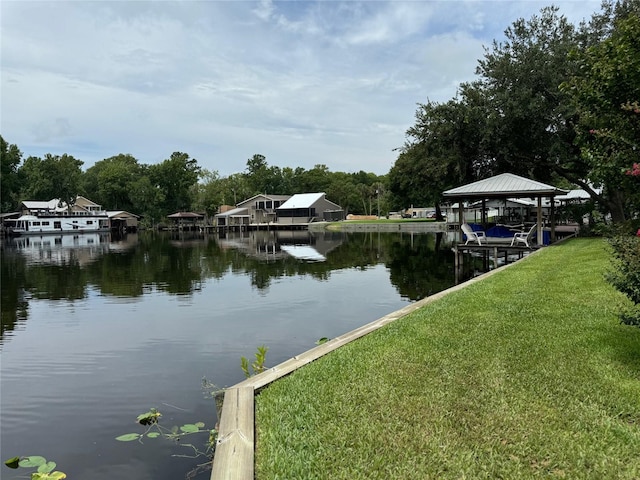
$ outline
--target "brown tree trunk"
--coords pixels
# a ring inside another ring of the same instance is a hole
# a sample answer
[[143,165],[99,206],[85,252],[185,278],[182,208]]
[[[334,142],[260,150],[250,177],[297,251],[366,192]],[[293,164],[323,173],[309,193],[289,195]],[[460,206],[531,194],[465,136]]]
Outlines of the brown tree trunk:
[[607,205],[611,214],[612,222],[615,223],[620,223],[625,221],[626,217],[624,209],[624,195],[621,191],[617,190],[612,191],[608,192],[607,199]]

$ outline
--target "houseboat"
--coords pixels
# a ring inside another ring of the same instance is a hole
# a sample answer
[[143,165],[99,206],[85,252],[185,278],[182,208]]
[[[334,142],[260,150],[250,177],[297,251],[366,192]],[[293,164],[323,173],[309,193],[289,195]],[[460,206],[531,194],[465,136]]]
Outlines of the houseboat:
[[10,233],[17,236],[26,235],[37,235],[71,233],[85,233],[108,232],[110,228],[109,218],[106,212],[94,212],[87,215],[51,213],[47,214],[31,214],[23,215],[18,218],[10,229]]
[[3,220],[3,228],[9,236],[60,234],[72,233],[76,234],[106,232],[113,230],[120,232],[136,231],[138,224],[138,216],[125,211],[109,211],[103,210],[102,206],[82,196],[77,196],[74,203],[70,205],[58,199],[53,199],[49,201],[23,201],[20,207],[19,218],[11,220],[7,219]]

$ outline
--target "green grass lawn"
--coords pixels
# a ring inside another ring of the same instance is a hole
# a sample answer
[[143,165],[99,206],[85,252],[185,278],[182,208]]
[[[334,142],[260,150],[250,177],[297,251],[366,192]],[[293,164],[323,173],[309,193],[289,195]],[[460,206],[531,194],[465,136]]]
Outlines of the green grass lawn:
[[365,220],[345,220],[338,222],[333,222],[335,223],[368,224],[402,223],[412,222],[416,223],[433,222],[437,221],[434,219],[419,218],[403,219],[393,219],[379,218],[381,219]]
[[597,239],[577,239],[546,249],[490,277],[451,294],[324,357],[263,389],[256,397],[256,479],[518,479],[522,478],[615,479],[640,479],[640,329],[619,324],[616,314],[619,306],[627,300],[604,281],[603,275],[610,264],[605,242]]

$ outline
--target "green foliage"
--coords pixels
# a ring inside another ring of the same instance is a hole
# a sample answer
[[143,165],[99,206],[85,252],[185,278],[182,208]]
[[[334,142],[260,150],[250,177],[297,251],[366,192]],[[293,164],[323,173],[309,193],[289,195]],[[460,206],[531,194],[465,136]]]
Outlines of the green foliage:
[[507,171],[543,181],[550,181],[554,174],[570,170],[574,176],[584,170],[575,162],[581,158],[571,142],[575,136],[570,119],[574,112],[557,86],[573,72],[574,65],[567,60],[567,54],[575,42],[575,28],[553,7],[548,7],[529,20],[519,19],[505,31],[506,41],[494,43],[479,62],[477,82],[462,84],[456,99],[442,104],[430,102],[418,106],[415,125],[407,131],[408,139],[389,175],[395,208],[404,208],[411,204],[425,206],[438,204],[442,190]]
[[151,165],[148,170],[148,174],[152,184],[156,186],[162,194],[163,200],[163,211],[171,213],[190,210],[193,200],[193,187],[197,184],[201,170],[196,159],[191,158],[188,154],[181,152],[175,152],[171,154],[170,158],[157,165]]
[[475,180],[480,173],[489,174],[490,170],[483,147],[483,136],[486,131],[484,124],[488,115],[476,83],[461,86],[460,98],[443,104],[431,102],[420,104],[416,113],[416,124],[406,131],[407,141],[389,174],[389,188],[392,194],[392,207],[397,210],[409,207],[410,205],[427,207],[440,204],[442,191],[455,186]]
[[266,157],[260,154],[256,154],[247,160],[247,169],[246,178],[250,191],[251,196],[258,194],[279,194],[284,193],[282,172],[279,167],[269,166],[266,160]]
[[[147,428],[144,431],[127,433],[114,438],[118,441],[123,442],[128,442],[137,441],[141,443],[144,438],[152,439],[161,438],[175,442],[183,447],[191,449],[192,455],[176,455],[184,457],[195,458],[202,456],[206,456],[212,458],[216,443],[217,437],[217,429],[204,429],[205,423],[201,422],[189,423],[178,426],[166,427],[159,422],[162,415],[157,409],[153,408],[148,411],[137,416],[137,423]],[[182,442],[182,439],[189,435],[197,434],[208,433],[207,439],[202,450],[192,444]]]
[[22,158],[22,153],[16,145],[9,145],[0,135],[0,212],[4,213],[14,211],[18,208],[18,200],[21,184],[18,168]]
[[71,206],[74,202],[81,188],[82,166],[83,162],[67,154],[59,155],[45,154],[43,159],[31,156],[27,158],[19,169],[19,174],[24,182],[21,192],[22,199],[37,200],[49,200],[57,198]]
[[192,197],[194,198],[192,208],[193,211],[204,212],[211,216],[216,214],[220,206],[224,204],[222,190],[219,188],[220,184],[220,178],[217,171],[210,171],[203,169],[200,174],[200,181],[192,187],[194,191]]
[[640,146],[640,109],[637,104],[640,99],[640,1],[625,2],[625,9],[620,3],[614,11],[602,16],[598,21],[607,26],[607,34],[587,49],[574,52],[573,56],[579,64],[580,71],[561,86],[570,95],[581,118],[576,126],[577,142],[581,149],[583,158],[589,167],[589,177],[592,182],[605,185],[611,211],[615,221],[622,221],[640,210],[640,189],[635,179],[624,173],[637,159]]
[[68,476],[60,471],[55,471],[57,464],[52,461],[47,461],[46,457],[38,456],[26,456],[24,457],[14,457],[5,461],[5,465],[11,469],[24,468],[35,468],[37,470],[31,474],[31,480],[60,480],[64,479]]
[[145,413],[141,414],[137,417],[137,422],[143,425],[150,425],[158,422],[159,418],[163,415],[156,410],[158,409],[152,408],[151,410]]
[[251,363],[251,367],[252,371],[250,371],[249,366],[249,361],[245,356],[241,357],[241,368],[247,378],[251,377],[252,375],[256,375],[265,371],[267,367],[265,366],[266,356],[268,348],[263,345],[258,347],[256,353],[254,354],[255,360]]
[[506,41],[500,42],[494,41],[492,47],[479,62],[477,72],[481,77],[481,93],[488,103],[485,142],[489,149],[496,173],[507,171],[547,182],[552,180],[554,172],[563,176],[572,174],[570,181],[586,172],[578,151],[572,146],[575,135],[572,124],[572,119],[575,113],[566,93],[559,90],[559,85],[573,74],[576,68],[575,62],[570,60],[568,54],[577,42],[576,28],[559,12],[559,7],[546,7],[528,20],[518,19],[505,30]]
[[6,466],[7,466],[10,468],[15,469],[19,467],[20,457],[16,456],[7,460],[4,462]]
[[137,190],[142,186],[137,184],[143,176],[143,167],[139,164],[137,159],[130,155],[120,154],[97,162],[85,172],[82,179],[83,189],[83,194],[99,204],[107,206],[114,210],[124,210],[134,212],[142,212],[144,203],[138,199],[143,193]]
[[[635,178],[625,174],[637,157],[640,134],[640,110],[636,106],[640,98],[640,1],[630,0],[603,4],[604,12],[577,28],[559,13],[559,7],[546,7],[528,20],[519,19],[506,29],[504,42],[495,41],[480,61],[477,70],[479,81],[462,85],[455,99],[441,104],[430,102],[418,106],[415,125],[407,130],[407,140],[388,176],[394,210],[410,205],[437,205],[442,190],[504,172],[514,173],[548,183],[558,183],[563,178],[566,186],[583,188],[617,223],[640,212],[640,190]],[[601,194],[592,186],[603,187]]]
[[613,256],[613,267],[606,277],[608,281],[629,298],[633,302],[634,306],[624,309],[620,314],[620,318],[622,322],[626,324],[640,326],[640,237],[628,235],[617,235],[609,238],[608,242],[611,248]]
[[[165,427],[159,423],[162,415],[155,407],[137,416],[136,421],[141,425],[147,427],[143,432],[133,432],[121,435],[115,438],[119,442],[130,442],[137,441],[141,443],[144,438],[150,439],[163,438],[174,442],[193,451],[190,455],[172,455],[178,457],[197,458],[205,455],[210,460],[196,467],[187,474],[186,479],[198,474],[203,470],[211,466],[211,462],[215,449],[218,436],[218,432],[215,428],[206,430],[204,422],[187,423],[180,426]],[[201,386],[207,397],[215,398],[218,417],[221,413],[224,389],[220,389],[214,384],[203,377]],[[204,443],[204,449],[199,448],[192,444],[181,441],[187,436],[202,433],[209,433]]]

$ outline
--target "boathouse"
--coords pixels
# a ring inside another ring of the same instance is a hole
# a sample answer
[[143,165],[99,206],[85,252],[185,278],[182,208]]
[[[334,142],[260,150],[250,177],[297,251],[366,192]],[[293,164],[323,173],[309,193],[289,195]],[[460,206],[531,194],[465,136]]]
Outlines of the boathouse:
[[134,232],[138,230],[139,220],[139,216],[126,211],[107,211],[107,215],[109,219],[110,230],[122,233],[130,232]]
[[344,220],[344,211],[340,206],[326,199],[324,191],[319,193],[313,193],[297,194],[293,196],[277,209],[277,222],[282,225],[291,224],[304,224],[316,221],[333,220]]
[[172,228],[179,230],[187,231],[191,231],[196,230],[203,226],[204,215],[192,212],[177,212],[166,217],[173,222]]

